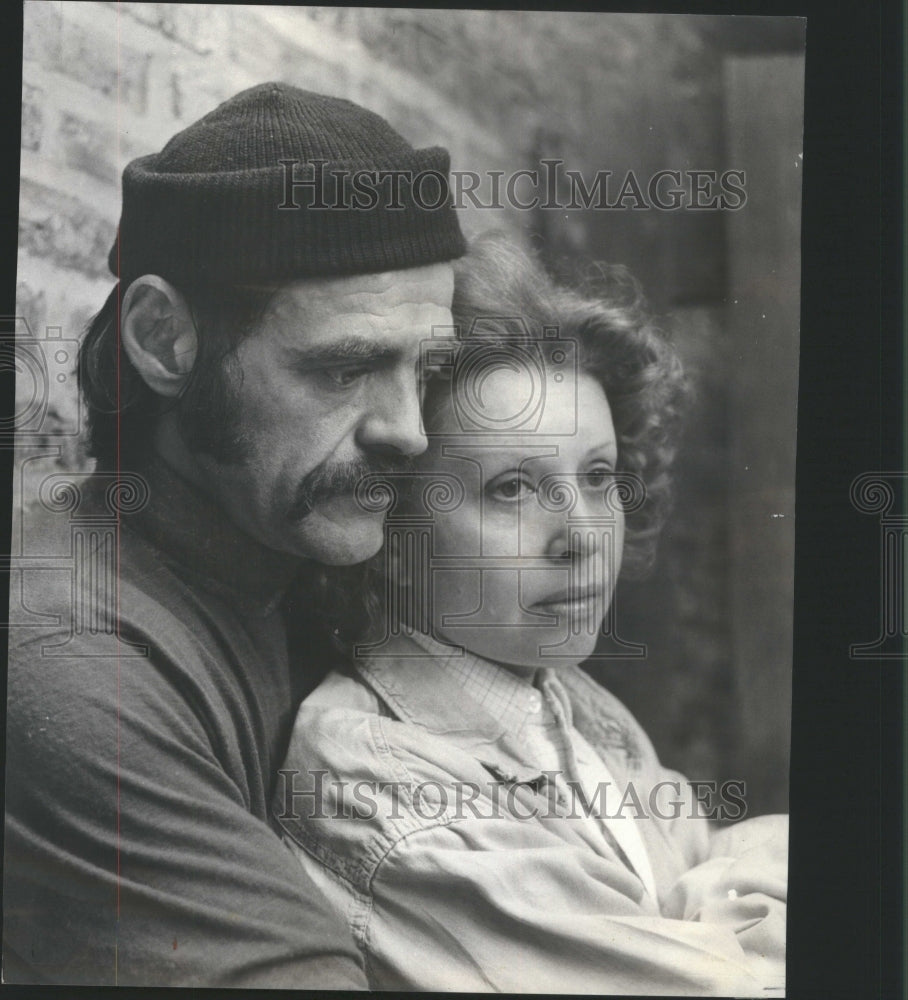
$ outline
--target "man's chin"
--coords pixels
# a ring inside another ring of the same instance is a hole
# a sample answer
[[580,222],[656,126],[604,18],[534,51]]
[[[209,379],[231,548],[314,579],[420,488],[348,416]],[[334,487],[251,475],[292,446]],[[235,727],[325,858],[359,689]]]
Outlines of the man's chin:
[[380,551],[383,543],[383,514],[366,515],[357,507],[355,515],[348,511],[339,511],[337,502],[329,506],[317,507],[305,519],[296,526],[297,550],[299,554],[327,565],[351,565],[365,561]]

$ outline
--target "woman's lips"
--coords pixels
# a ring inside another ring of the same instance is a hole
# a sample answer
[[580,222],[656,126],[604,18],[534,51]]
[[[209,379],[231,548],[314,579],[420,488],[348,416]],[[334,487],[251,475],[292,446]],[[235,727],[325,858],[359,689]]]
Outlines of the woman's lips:
[[564,615],[582,615],[588,612],[602,608],[604,603],[602,590],[593,589],[585,589],[580,591],[565,592],[547,597],[533,604],[532,608],[546,613]]

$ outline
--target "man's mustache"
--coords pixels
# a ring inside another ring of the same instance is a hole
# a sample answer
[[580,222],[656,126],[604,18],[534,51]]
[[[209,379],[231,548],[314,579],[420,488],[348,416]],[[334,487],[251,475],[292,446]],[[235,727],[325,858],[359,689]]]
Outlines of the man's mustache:
[[353,494],[360,480],[367,476],[399,473],[413,469],[413,461],[406,456],[390,458],[359,459],[349,462],[325,462],[316,467],[305,476],[298,487],[295,498],[288,512],[289,519],[296,521],[305,519],[319,503]]

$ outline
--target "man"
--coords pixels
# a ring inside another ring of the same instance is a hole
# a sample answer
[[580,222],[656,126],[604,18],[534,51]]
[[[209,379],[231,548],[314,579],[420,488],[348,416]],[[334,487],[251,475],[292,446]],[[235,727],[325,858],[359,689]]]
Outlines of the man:
[[[415,150],[377,116],[346,102],[271,83],[246,90],[170,140],[161,153],[134,161],[124,171],[122,219],[109,264],[120,282],[84,337],[79,376],[98,471],[61,505],[59,489],[42,496],[49,511],[38,532],[52,552],[72,554],[73,571],[37,574],[25,605],[59,625],[12,631],[10,649],[3,973],[7,982],[337,988],[366,986],[359,955],[341,916],[333,911],[270,826],[267,807],[297,704],[326,669],[330,648],[306,617],[305,583],[322,564],[354,564],[376,553],[382,542],[382,515],[360,509],[352,489],[364,472],[396,468],[425,447],[419,419],[418,344],[451,319],[452,261],[465,250],[456,217],[446,199],[422,199],[409,179],[420,171],[444,182],[450,165],[444,149]],[[385,170],[393,184],[374,183],[373,196],[348,206],[346,181]]]

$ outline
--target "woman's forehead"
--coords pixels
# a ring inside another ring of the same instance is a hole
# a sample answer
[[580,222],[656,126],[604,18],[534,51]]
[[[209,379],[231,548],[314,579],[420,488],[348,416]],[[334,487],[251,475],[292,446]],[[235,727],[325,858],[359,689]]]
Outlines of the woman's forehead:
[[484,366],[476,366],[451,381],[435,384],[426,413],[433,432],[447,434],[488,432],[490,436],[507,441],[508,432],[514,430],[513,441],[525,440],[528,431],[541,435],[570,435],[583,423],[582,414],[592,411],[594,417],[600,414],[611,417],[605,390],[594,376],[582,370],[559,370],[553,374],[546,366],[534,368],[506,356]]
[[427,461],[437,462],[440,453],[453,457],[467,445],[475,460],[484,465],[505,462],[519,463],[556,455],[581,457],[592,449],[607,450],[616,448],[616,437],[606,394],[596,378],[585,372],[573,373],[556,382],[548,381],[541,396],[534,400],[533,390],[537,389],[525,372],[502,367],[468,390],[456,382],[438,387],[440,396],[432,399],[426,417],[426,428],[431,442],[427,458],[420,463],[424,468]]

